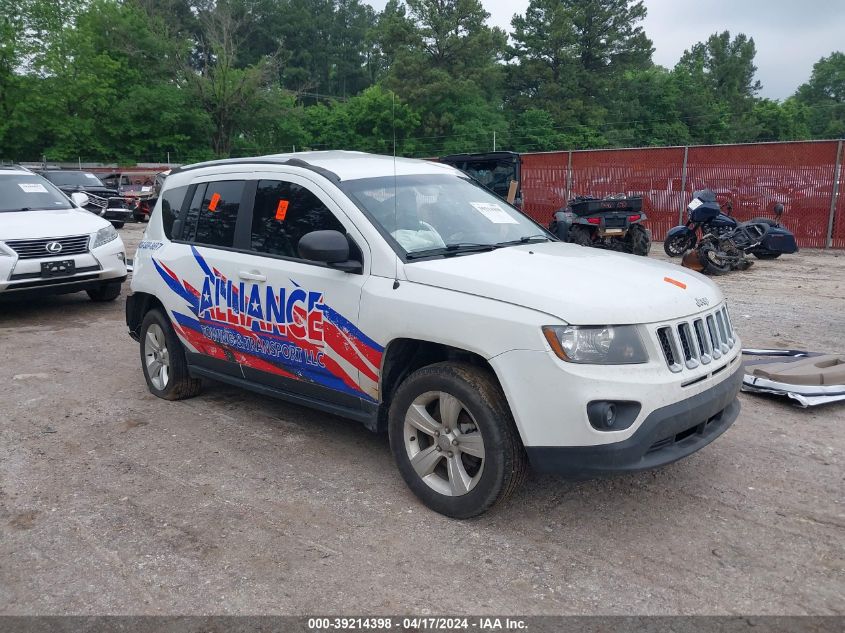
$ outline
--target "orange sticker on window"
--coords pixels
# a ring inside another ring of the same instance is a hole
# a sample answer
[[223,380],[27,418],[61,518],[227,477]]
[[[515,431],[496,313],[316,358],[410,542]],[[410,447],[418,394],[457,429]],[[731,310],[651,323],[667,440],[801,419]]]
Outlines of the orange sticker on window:
[[211,198],[208,208],[211,212],[216,211],[216,209],[221,197],[219,193],[214,193]]
[[277,206],[275,217],[276,220],[280,221],[284,221],[285,219],[289,204],[288,200],[282,200],[280,199]]

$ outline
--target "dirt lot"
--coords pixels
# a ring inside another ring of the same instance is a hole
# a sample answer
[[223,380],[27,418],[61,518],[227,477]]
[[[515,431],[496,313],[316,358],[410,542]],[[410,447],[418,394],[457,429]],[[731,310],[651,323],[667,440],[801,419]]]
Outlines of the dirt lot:
[[[410,495],[392,463],[387,441],[347,421],[212,383],[199,398],[175,404],[149,395],[141,374],[137,345],[126,335],[122,301],[97,306],[81,294],[0,306],[0,612],[7,614],[199,613],[513,614],[690,614],[694,613],[845,614],[845,405],[801,411],[785,403],[743,394],[741,419],[719,441],[688,459],[659,471],[601,481],[574,483],[532,475],[518,496],[499,509],[474,521],[456,522],[427,511]],[[734,322],[747,346],[781,346],[824,350],[845,347],[845,253],[806,251],[719,279],[730,300]],[[131,224],[122,231],[132,253],[142,228]]]

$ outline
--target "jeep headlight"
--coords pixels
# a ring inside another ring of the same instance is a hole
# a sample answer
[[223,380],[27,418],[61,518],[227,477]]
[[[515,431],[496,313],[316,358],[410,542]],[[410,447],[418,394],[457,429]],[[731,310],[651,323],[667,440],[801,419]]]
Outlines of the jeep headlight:
[[638,327],[633,325],[613,326],[543,326],[543,333],[552,349],[558,357],[567,362],[591,364],[625,364],[644,363],[648,361],[648,356],[641,339]]
[[92,249],[94,249],[104,245],[116,239],[119,235],[115,228],[111,225],[109,225],[101,229],[95,234]]

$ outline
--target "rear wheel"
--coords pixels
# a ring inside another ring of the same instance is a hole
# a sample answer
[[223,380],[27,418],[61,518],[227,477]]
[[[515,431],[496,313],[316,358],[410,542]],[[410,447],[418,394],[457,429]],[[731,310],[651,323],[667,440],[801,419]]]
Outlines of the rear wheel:
[[87,290],[87,294],[91,300],[97,302],[106,302],[115,300],[120,295],[122,283],[120,282],[115,282],[111,283],[106,283],[94,289]]
[[665,253],[671,257],[677,257],[682,255],[688,250],[694,246],[694,233],[686,232],[667,238],[663,243]]
[[651,241],[647,230],[640,224],[632,224],[628,230],[625,241],[626,245],[626,250],[634,255],[647,256],[650,251],[651,245]]
[[150,392],[157,397],[169,400],[179,400],[195,396],[200,392],[201,381],[190,376],[184,349],[170,323],[158,309],[147,312],[140,329],[140,353],[143,372]]
[[442,514],[455,518],[468,518],[480,514],[512,494],[523,480],[527,467],[527,460],[504,395],[492,373],[472,365],[460,363],[440,363],[415,371],[397,389],[390,408],[388,425],[391,449],[400,472],[409,487],[426,506]]
[[572,243],[589,247],[593,245],[593,238],[591,229],[584,226],[576,225],[569,228],[569,241]]

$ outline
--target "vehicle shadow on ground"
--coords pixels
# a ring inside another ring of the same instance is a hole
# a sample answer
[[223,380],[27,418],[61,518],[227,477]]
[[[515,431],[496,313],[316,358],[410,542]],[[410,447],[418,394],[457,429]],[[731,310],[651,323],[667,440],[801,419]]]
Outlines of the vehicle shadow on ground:
[[[703,492],[717,476],[720,461],[718,439],[716,444],[705,448],[706,454],[697,454],[679,462],[656,470],[598,479],[576,481],[529,471],[523,485],[510,498],[484,514],[463,523],[481,528],[488,527],[501,534],[536,530],[538,538],[549,539],[549,530],[565,529],[571,535],[642,528],[642,538],[653,538],[656,524],[659,530],[665,521],[670,525],[676,516],[700,513]],[[314,447],[330,445],[322,458],[331,461],[331,467],[350,473],[366,468],[359,475],[374,485],[384,487],[384,496],[395,496],[391,501],[414,510],[417,520],[449,523],[453,521],[426,509],[406,487],[395,465],[387,433],[373,433],[356,422],[204,379],[204,392],[198,398],[236,409],[246,404],[256,414],[242,421],[247,425],[270,425],[272,434],[284,438],[289,420],[295,420],[297,433],[305,436],[306,443]],[[543,517],[527,528],[522,519],[526,516]],[[343,447],[336,454],[331,448]],[[349,460],[345,465],[337,460]]]
[[113,313],[118,310],[121,314],[124,308],[125,297],[122,295],[110,302],[94,302],[84,293],[85,292],[21,299],[14,297],[8,297],[0,296],[0,327],[20,328],[21,324],[20,319],[25,319],[27,324],[51,323],[55,325],[67,326],[66,320],[78,316],[96,315],[98,316]]

